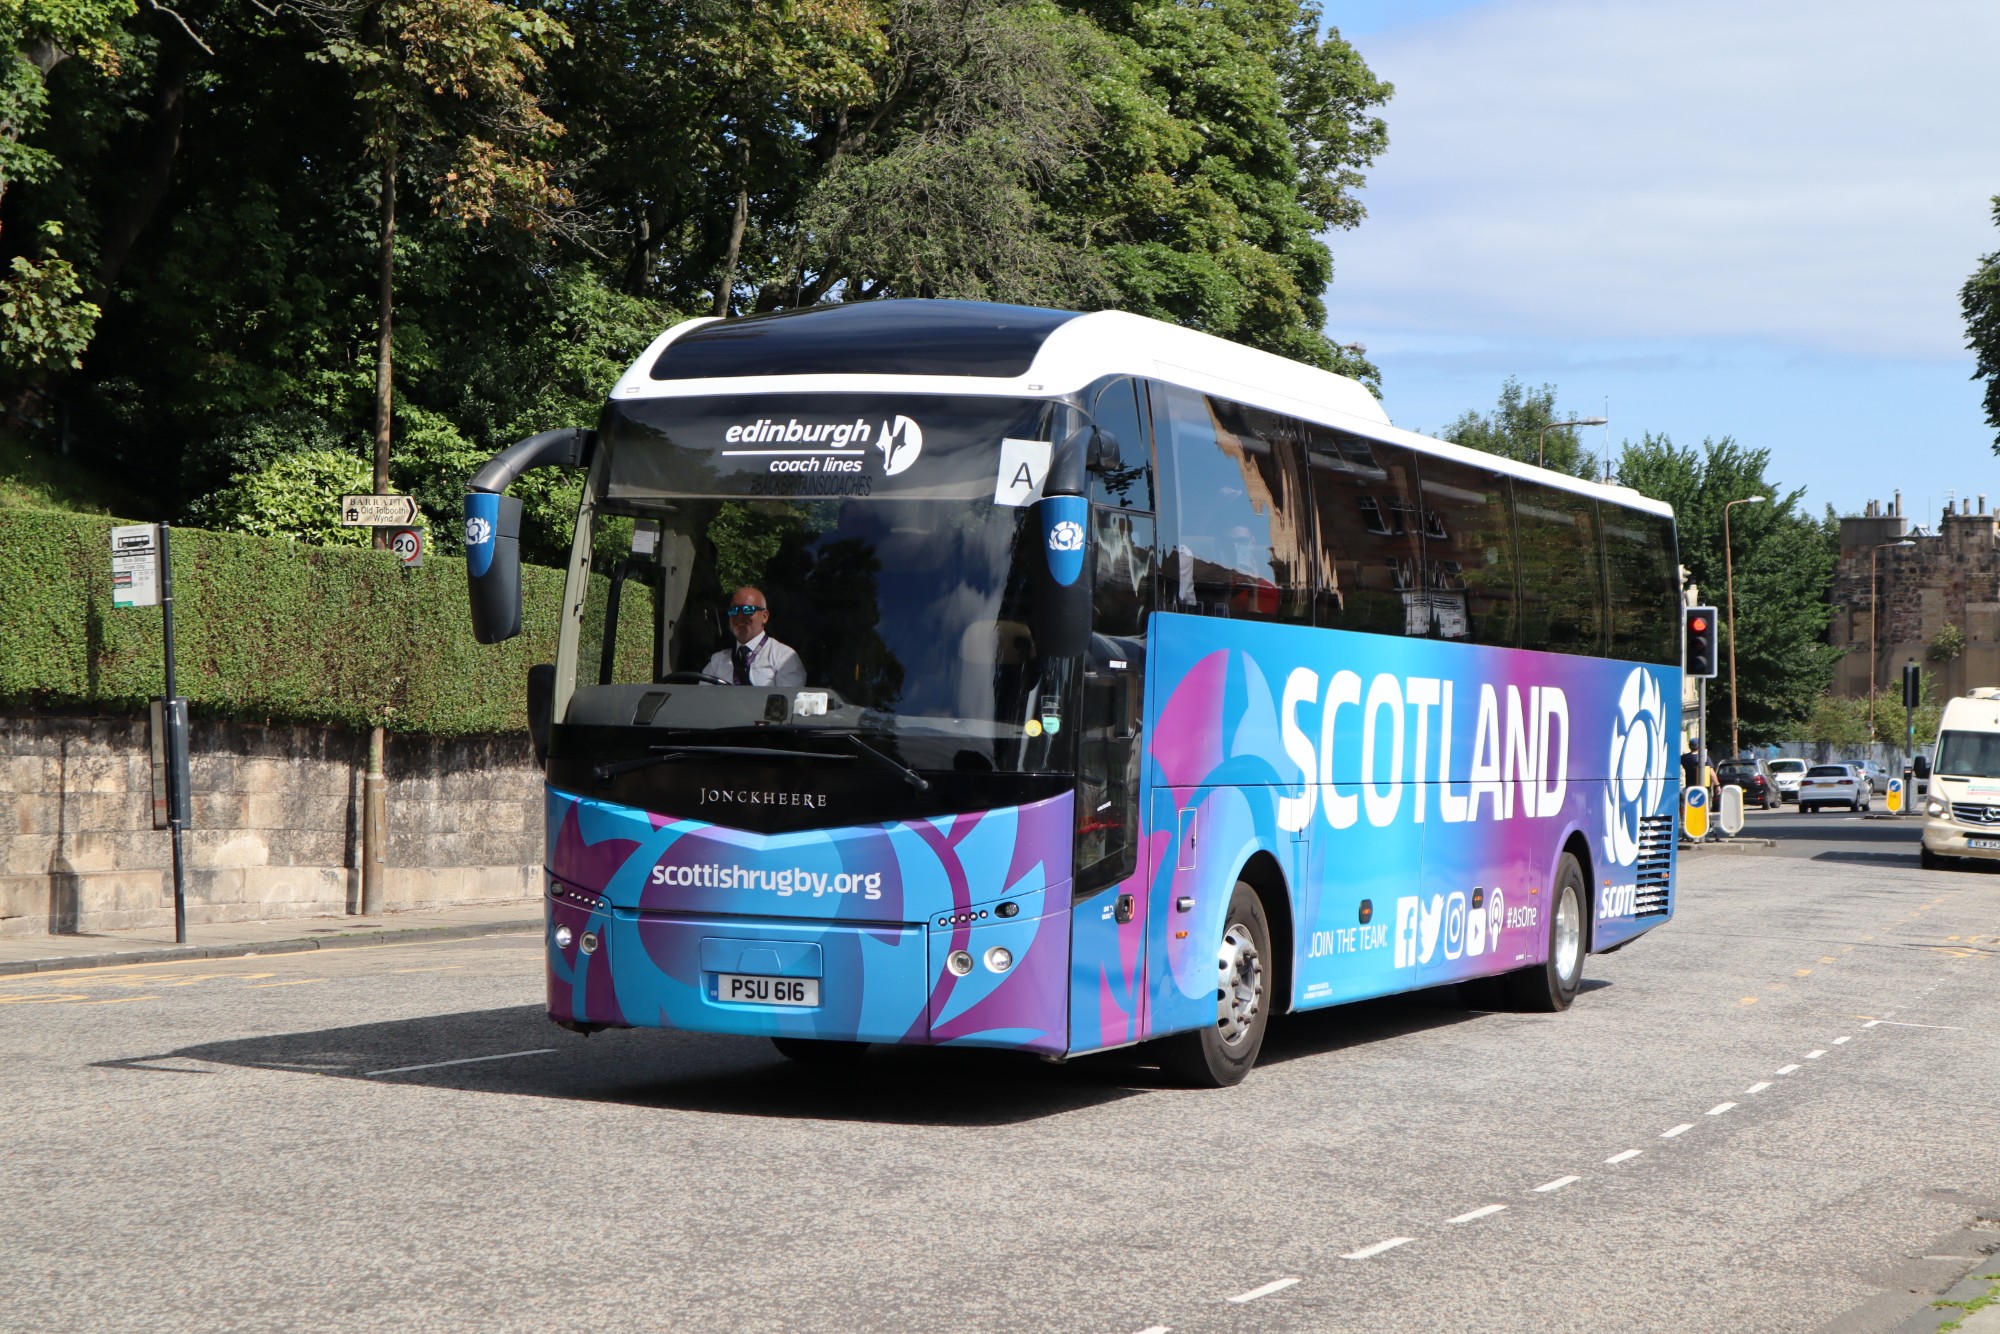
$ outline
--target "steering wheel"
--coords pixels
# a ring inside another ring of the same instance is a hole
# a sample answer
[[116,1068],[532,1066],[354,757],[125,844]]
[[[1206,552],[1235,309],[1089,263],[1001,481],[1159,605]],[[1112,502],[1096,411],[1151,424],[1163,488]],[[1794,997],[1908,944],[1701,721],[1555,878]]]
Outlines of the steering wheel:
[[733,683],[700,671],[690,670],[678,670],[669,673],[659,679],[659,683],[692,683],[697,682],[729,685]]

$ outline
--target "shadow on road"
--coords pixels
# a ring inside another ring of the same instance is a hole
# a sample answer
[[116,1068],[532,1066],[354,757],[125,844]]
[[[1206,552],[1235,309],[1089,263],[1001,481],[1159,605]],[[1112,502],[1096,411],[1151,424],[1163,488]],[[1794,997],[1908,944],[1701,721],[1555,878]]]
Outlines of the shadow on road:
[[[200,1074],[191,1062],[396,1085],[665,1108],[729,1115],[972,1127],[1016,1124],[1177,1087],[1139,1048],[1088,1056],[1059,1067],[1018,1051],[876,1047],[854,1065],[808,1066],[787,1061],[762,1039],[656,1030],[612,1030],[586,1038],[553,1028],[538,1005],[466,1012],[193,1045],[153,1056],[98,1062],[98,1068],[150,1074]],[[1278,1019],[1268,1031],[1261,1062],[1267,1066],[1476,1019],[1451,986]],[[1586,991],[1609,984],[1586,980]]]

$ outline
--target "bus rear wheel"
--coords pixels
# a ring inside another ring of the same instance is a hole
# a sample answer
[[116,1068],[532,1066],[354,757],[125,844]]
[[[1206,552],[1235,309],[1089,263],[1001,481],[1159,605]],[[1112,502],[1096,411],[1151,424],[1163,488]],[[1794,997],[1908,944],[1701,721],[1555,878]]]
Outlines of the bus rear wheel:
[[866,1052],[870,1044],[857,1041],[774,1037],[769,1039],[776,1050],[789,1060],[804,1065],[825,1067],[850,1064],[860,1059]]
[[1547,948],[1544,963],[1505,975],[1509,998],[1521,1009],[1554,1013],[1569,1008],[1580,986],[1584,954],[1588,896],[1581,867],[1572,853],[1561,855],[1551,893],[1547,921]]
[[1231,1087],[1244,1079],[1256,1062],[1268,1021],[1272,967],[1269,925],[1259,898],[1249,884],[1238,881],[1231,898],[1216,959],[1216,1021],[1209,1026],[1163,1039],[1160,1048],[1161,1065],[1169,1074],[1193,1087]]

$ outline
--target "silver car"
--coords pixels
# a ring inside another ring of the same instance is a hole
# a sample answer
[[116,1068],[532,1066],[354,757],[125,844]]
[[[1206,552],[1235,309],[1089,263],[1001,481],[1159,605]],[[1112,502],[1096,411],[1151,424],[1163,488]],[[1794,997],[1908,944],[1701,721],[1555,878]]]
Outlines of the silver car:
[[1848,763],[1811,766],[1800,780],[1799,803],[1802,812],[1811,812],[1826,806],[1844,806],[1854,812],[1866,812],[1872,808],[1873,784],[1866,772],[1859,765]]

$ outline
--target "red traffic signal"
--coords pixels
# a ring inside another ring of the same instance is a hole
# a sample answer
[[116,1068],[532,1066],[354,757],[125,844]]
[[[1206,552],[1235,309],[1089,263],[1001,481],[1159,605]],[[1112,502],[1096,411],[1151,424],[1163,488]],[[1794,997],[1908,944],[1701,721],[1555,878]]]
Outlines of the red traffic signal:
[[1718,640],[1715,610],[1709,606],[1685,609],[1685,674],[1691,677],[1712,678],[1717,675]]

